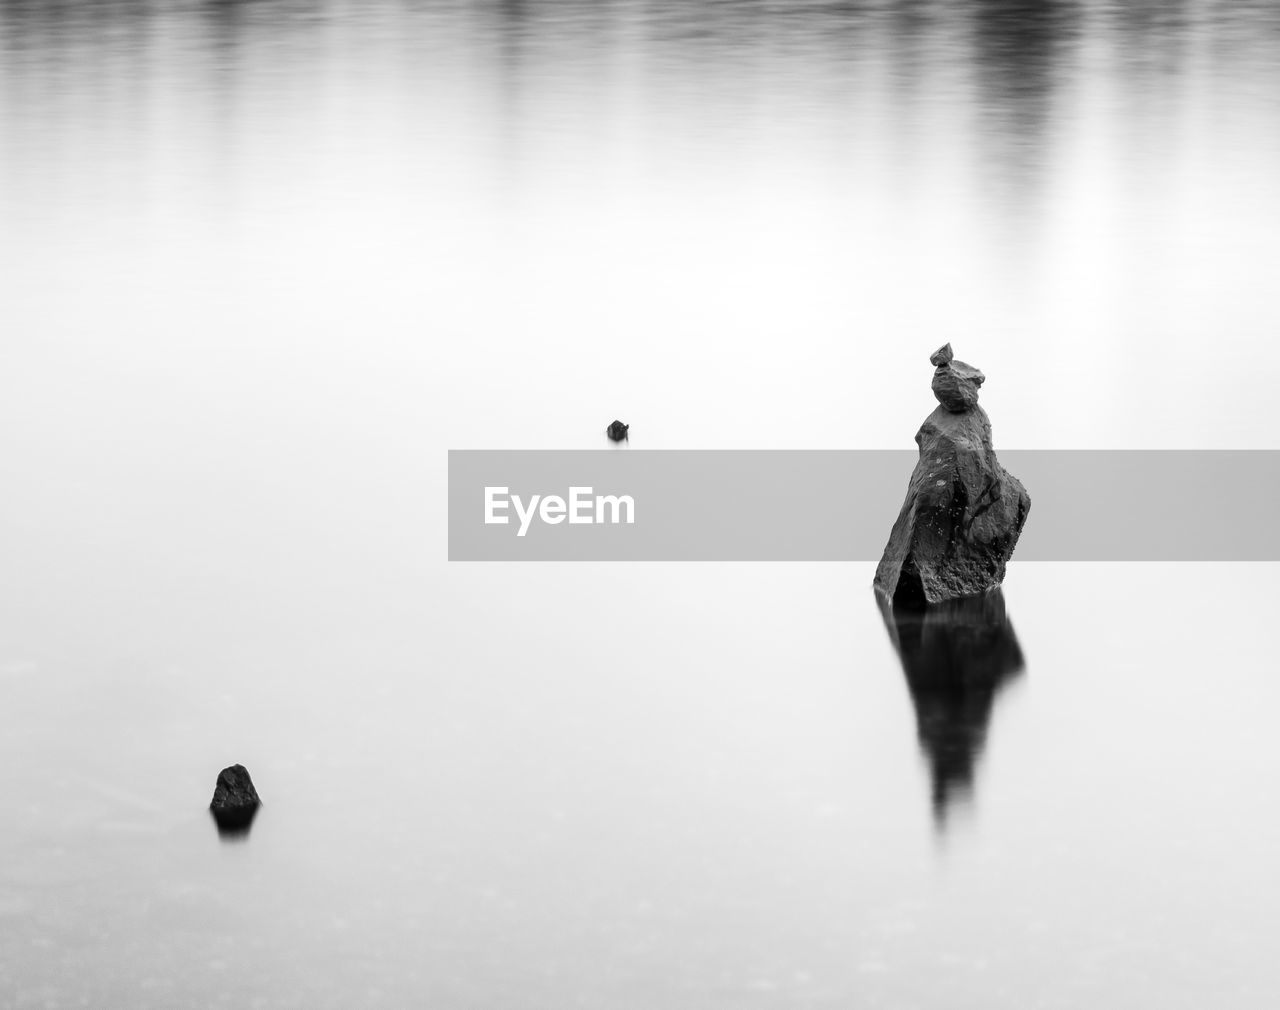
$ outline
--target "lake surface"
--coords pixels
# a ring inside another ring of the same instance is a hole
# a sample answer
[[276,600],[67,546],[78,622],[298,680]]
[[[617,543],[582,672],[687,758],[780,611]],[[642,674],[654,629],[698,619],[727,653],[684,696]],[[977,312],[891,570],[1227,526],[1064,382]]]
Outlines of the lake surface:
[[[449,565],[445,559],[445,451],[451,448],[601,448],[603,425],[620,416],[641,448],[904,448],[931,407],[927,355],[946,339],[984,371],[997,448],[1280,448],[1272,423],[1280,325],[1280,15],[1267,3],[306,2],[0,2],[0,978],[0,1006],[525,1007],[1273,1007],[1280,989],[1276,707],[1274,564],[1011,564],[1003,608],[962,641],[883,617],[870,593],[872,565]],[[266,803],[247,838],[221,839],[205,809],[220,767],[247,764]],[[935,672],[958,654],[993,676],[937,682]]]

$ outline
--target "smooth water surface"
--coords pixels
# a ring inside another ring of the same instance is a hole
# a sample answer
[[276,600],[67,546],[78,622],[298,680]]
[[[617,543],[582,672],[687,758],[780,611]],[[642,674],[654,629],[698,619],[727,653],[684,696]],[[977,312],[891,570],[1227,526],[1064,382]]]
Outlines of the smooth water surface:
[[[599,448],[614,416],[642,448],[904,448],[931,405],[927,355],[946,339],[983,370],[998,448],[1272,448],[1280,201],[1280,21],[1267,3],[858,2],[48,2],[0,1],[0,979],[0,1006],[527,1007],[1269,1007],[1275,1004],[1277,781],[1274,565],[1011,565],[1003,606],[957,633],[880,614],[863,565],[449,565],[444,559],[447,448]],[[266,803],[247,838],[224,842],[205,810],[220,767],[247,764]]]

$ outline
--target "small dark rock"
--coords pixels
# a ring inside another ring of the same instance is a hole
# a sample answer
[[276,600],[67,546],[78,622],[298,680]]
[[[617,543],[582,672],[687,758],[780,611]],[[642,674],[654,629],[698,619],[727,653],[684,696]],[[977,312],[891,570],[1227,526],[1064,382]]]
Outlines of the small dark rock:
[[247,830],[262,803],[246,768],[238,764],[223,769],[218,776],[210,809],[221,830]]
[[952,348],[949,341],[931,355],[930,360],[931,364],[938,366],[946,365],[951,362],[954,356]]
[[629,424],[624,424],[617,419],[608,426],[607,434],[610,439],[616,442],[628,439],[628,434]]

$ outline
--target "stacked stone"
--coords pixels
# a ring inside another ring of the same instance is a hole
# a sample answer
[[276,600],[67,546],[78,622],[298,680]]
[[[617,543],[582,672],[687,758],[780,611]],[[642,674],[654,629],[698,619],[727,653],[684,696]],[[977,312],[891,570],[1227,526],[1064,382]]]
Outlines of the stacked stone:
[[935,369],[931,388],[940,405],[926,419],[916,436],[920,457],[909,484],[907,495],[875,575],[875,589],[897,605],[926,605],[983,593],[1001,584],[1007,564],[1029,513],[1030,499],[1020,482],[1001,467],[992,445],[990,420],[978,403],[979,390],[986,378],[979,369],[955,359],[949,343],[929,357]]
[[936,398],[949,411],[960,414],[977,406],[980,387],[985,380],[984,374],[978,369],[964,362],[955,360],[951,346],[948,342],[935,352],[929,359],[936,367],[932,383],[932,389]]

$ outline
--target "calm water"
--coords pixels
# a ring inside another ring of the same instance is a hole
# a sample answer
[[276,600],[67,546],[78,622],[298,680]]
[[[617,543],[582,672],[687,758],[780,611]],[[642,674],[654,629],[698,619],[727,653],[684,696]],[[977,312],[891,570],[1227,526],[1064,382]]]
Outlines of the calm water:
[[[1280,15],[1267,3],[383,2],[0,2],[0,1006],[591,1007],[1272,1007],[1280,990],[1276,791],[1275,565],[1011,565],[1002,611],[968,612],[946,626],[880,615],[865,565],[449,565],[444,561],[445,449],[469,447],[596,448],[616,415],[641,447],[905,447],[929,408],[927,353],[946,339],[983,370],[998,448],[1280,448],[1271,420],[1280,327]],[[219,767],[248,765],[267,804],[245,841],[222,842],[205,810]]]

